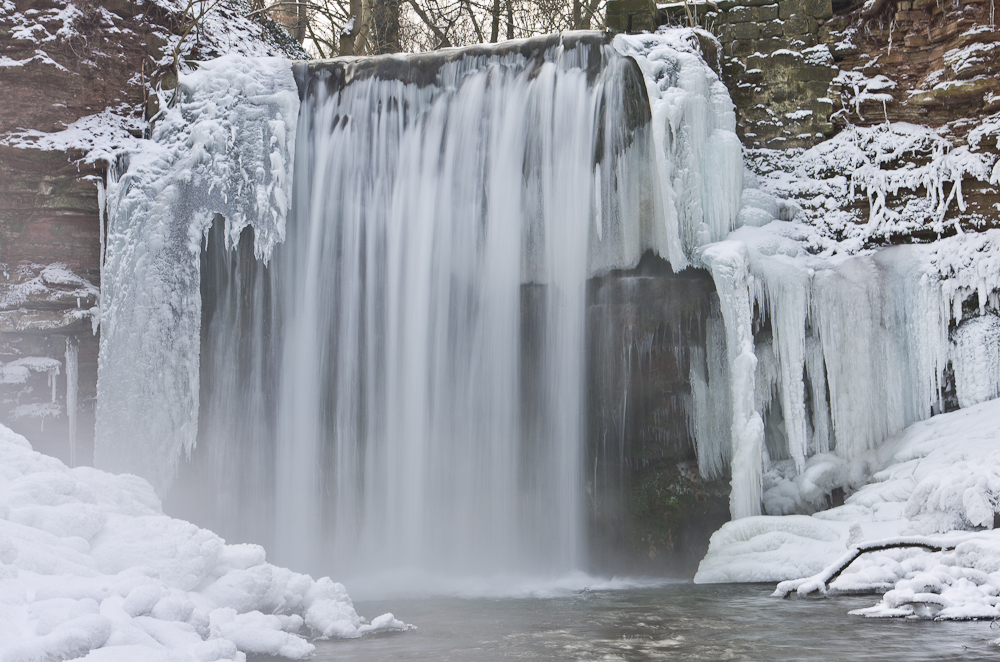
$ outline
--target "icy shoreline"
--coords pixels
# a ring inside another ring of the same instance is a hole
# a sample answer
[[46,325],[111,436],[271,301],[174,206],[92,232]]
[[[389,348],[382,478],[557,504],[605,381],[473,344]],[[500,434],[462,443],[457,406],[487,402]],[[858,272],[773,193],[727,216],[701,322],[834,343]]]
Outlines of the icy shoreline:
[[212,532],[162,514],[158,499],[149,483],[132,475],[114,475],[88,467],[69,468],[57,459],[33,451],[28,441],[0,424],[0,649],[4,662],[82,658],[87,660],[242,661],[248,653],[303,659],[315,651],[310,639],[358,637],[370,632],[409,628],[390,613],[368,621],[357,614],[344,586],[325,577],[318,580],[266,563],[263,547],[247,544],[229,545]]
[[[844,505],[809,516],[759,516],[729,522],[713,535],[709,550],[695,578],[695,583],[770,582],[818,576],[853,546],[874,540],[897,538],[941,542],[952,550],[930,551],[916,547],[871,551],[859,557],[829,584],[829,593],[883,593],[880,603],[850,613],[872,617],[931,617],[943,620],[983,619],[1000,617],[1000,530],[992,530],[1000,488],[1000,398],[916,423],[844,469],[852,473],[868,473],[872,480],[847,498]],[[798,592],[828,591],[813,582]]]

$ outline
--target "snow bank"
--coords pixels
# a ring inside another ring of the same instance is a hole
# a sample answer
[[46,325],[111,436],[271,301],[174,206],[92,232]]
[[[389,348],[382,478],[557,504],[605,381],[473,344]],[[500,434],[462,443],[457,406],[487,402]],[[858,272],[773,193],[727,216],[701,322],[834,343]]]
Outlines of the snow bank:
[[846,548],[847,526],[800,515],[792,515],[781,517],[765,516],[747,517],[727,523],[712,536],[709,550],[694,579],[695,583],[768,582],[816,574],[842,554]]
[[851,612],[869,616],[932,616],[942,619],[992,618],[1000,616],[1000,532],[992,531],[1000,490],[1000,398],[916,423],[877,449],[840,468],[846,475],[868,473],[872,480],[847,498],[844,505],[811,516],[751,517],[728,523],[713,535],[708,552],[695,577],[695,583],[776,581],[813,577],[816,581],[797,584],[790,589],[822,590],[824,569],[840,560],[851,547],[864,542],[929,541],[955,548],[941,553],[918,548],[890,549],[863,554],[829,584],[830,592],[886,592],[881,602],[873,608]]
[[157,498],[148,482],[131,475],[113,475],[88,467],[68,468],[58,460],[33,451],[26,440],[0,424],[0,656],[5,662],[81,658],[106,661],[162,660],[183,661],[245,660],[246,652],[304,659],[315,649],[306,637],[357,637],[372,631],[407,629],[406,625],[387,613],[370,623],[358,616],[343,586],[325,577],[319,580],[266,563],[264,549],[250,544],[228,545],[214,533],[163,515]]

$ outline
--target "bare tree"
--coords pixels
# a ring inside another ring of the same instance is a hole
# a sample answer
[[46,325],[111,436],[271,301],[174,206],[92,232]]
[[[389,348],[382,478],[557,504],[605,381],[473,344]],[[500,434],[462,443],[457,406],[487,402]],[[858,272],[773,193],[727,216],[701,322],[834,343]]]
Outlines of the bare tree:
[[[574,29],[603,29],[603,16],[606,0],[273,0],[255,7],[254,12],[266,12],[285,23],[306,17],[301,33],[304,46],[317,56],[323,58],[339,55],[375,55],[388,53],[429,51],[447,47],[514,39]],[[267,0],[253,0],[262,4]]]

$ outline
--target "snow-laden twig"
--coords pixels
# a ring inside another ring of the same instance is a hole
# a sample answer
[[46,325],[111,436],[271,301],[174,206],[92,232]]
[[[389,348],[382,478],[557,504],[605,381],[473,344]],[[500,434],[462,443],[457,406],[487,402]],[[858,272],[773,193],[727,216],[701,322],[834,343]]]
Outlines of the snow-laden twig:
[[949,538],[945,540],[919,536],[907,536],[863,542],[852,546],[840,557],[817,574],[809,577],[779,582],[771,597],[788,597],[793,591],[802,596],[816,592],[825,595],[829,584],[834,580],[862,554],[896,548],[919,547],[935,551],[944,551],[953,550],[957,544],[964,541],[967,537]]

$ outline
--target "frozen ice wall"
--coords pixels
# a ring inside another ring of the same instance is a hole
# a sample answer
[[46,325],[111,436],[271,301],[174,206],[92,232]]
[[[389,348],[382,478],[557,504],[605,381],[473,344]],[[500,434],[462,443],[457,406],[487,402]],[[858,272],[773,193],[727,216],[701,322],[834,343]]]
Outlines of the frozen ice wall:
[[289,63],[281,60],[222,57],[181,78],[178,97],[153,124],[151,140],[139,151],[127,155],[121,167],[112,169],[107,194],[107,241],[102,273],[102,298],[95,463],[103,469],[139,474],[162,492],[170,485],[180,455],[195,445],[199,410],[200,282],[200,253],[204,236],[216,215],[224,216],[226,239],[234,246],[244,227],[253,228],[255,256],[267,260],[274,245],[284,239],[299,99]]
[[718,52],[719,45],[711,34],[698,30],[673,29],[650,35],[618,35],[614,41],[615,49],[636,61],[642,71],[650,107],[656,191],[662,203],[662,211],[653,223],[654,248],[678,271],[697,261],[691,259],[694,250],[708,243],[722,240],[736,227],[743,182],[742,146],[736,134],[735,109],[727,89],[715,71],[705,63],[703,52],[705,47]]
[[[895,246],[859,254],[814,254],[809,251],[809,230],[801,225],[775,220],[765,227],[744,227],[731,233],[727,241],[706,246],[701,258],[715,276],[727,332],[730,375],[708,380],[708,387],[694,388],[695,436],[704,475],[720,475],[727,460],[733,477],[732,512],[735,517],[760,514],[761,503],[769,514],[810,513],[826,504],[825,497],[834,487],[857,488],[868,476],[846,474],[846,463],[857,462],[905,427],[945,409],[946,371],[951,364],[958,403],[962,408],[996,397],[1000,388],[1000,326],[995,315],[985,309],[997,284],[988,281],[1000,245],[995,234],[955,236],[932,244]],[[721,439],[708,417],[718,414],[718,401],[709,401],[728,378],[732,396],[729,414],[733,426],[729,439]],[[981,314],[962,322],[963,303],[979,299]],[[692,366],[693,383],[699,384],[706,367]],[[746,198],[759,205],[760,195]],[[743,362],[757,366],[743,370]],[[758,431],[764,443],[756,444]]]

